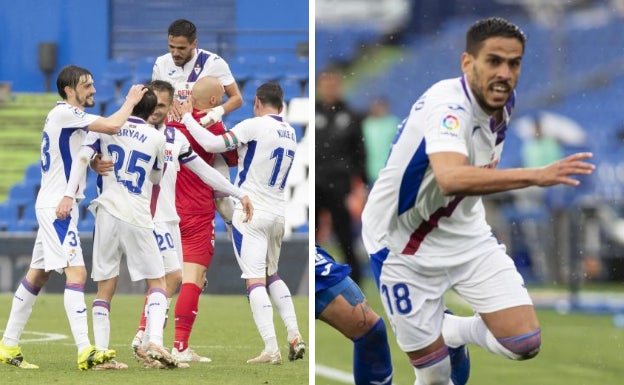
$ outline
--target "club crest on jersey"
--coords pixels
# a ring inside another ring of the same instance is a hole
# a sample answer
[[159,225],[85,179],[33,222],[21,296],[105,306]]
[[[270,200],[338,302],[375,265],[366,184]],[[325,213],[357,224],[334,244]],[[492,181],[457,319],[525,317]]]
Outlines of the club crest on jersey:
[[73,114],[77,117],[82,118],[86,115],[86,112],[82,110],[77,107],[73,107],[72,110]]
[[197,76],[199,74],[201,70],[201,67],[197,62],[194,68],[194,71]]
[[453,136],[457,136],[460,128],[460,121],[455,115],[449,114],[442,119],[441,126],[441,134],[449,135]]

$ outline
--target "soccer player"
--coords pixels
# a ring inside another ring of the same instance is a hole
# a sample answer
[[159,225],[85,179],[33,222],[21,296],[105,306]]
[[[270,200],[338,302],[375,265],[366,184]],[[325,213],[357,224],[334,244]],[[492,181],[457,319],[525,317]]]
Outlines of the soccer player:
[[175,88],[175,100],[182,103],[190,96],[195,82],[199,79],[206,76],[216,77],[223,86],[228,97],[227,102],[210,107],[204,121],[204,125],[209,125],[208,122],[215,123],[221,120],[222,116],[242,106],[242,95],[226,61],[215,53],[197,48],[198,43],[196,26],[190,21],[183,19],[178,19],[171,23],[168,29],[168,42],[169,52],[157,58],[153,69],[152,80],[164,80],[170,82]]
[[360,288],[349,276],[351,269],[348,265],[338,263],[323,249],[316,244],[315,257],[315,318],[322,320],[340,332],[353,342],[354,349],[353,366],[355,385],[386,384],[392,384],[392,366],[390,352],[384,320],[370,307]]
[[[217,171],[210,167],[194,152],[185,136],[173,127],[164,125],[165,120],[173,101],[174,89],[170,83],[160,80],[156,80],[145,85],[154,91],[157,97],[157,105],[155,110],[147,120],[166,137],[165,152],[165,165],[163,171],[163,178],[158,186],[159,192],[154,214],[155,232],[164,263],[167,300],[168,308],[175,293],[182,279],[182,249],[179,225],[180,219],[176,211],[175,198],[175,190],[178,168],[183,164],[206,183],[215,188],[241,200],[244,211],[247,215],[247,220],[251,218],[253,211],[253,207],[248,197]],[[171,354],[180,362],[211,362],[208,357],[200,357],[190,348],[184,350],[184,355],[180,354],[174,346]],[[145,315],[143,310],[139,327],[132,344],[134,349],[141,346],[146,324]]]
[[[500,159],[506,131],[516,98],[515,92],[525,46],[525,36],[519,27],[501,18],[487,18],[474,23],[467,31],[465,52],[461,56],[462,77],[437,82],[417,100],[400,128],[387,161],[371,191],[363,213],[363,237],[386,312],[393,326],[399,346],[407,354],[416,374],[416,385],[435,384],[465,384],[469,375],[469,363],[464,344],[474,343],[500,356],[516,360],[530,359],[538,354],[541,344],[541,329],[530,297],[521,277],[504,247],[494,236],[486,221],[481,195],[538,185],[543,187],[561,184],[576,186],[581,183],[572,176],[590,174],[595,167],[586,161],[592,153],[577,153],[541,168],[495,169]],[[471,317],[458,317],[444,312],[443,294],[453,288],[477,313]]]
[[[87,276],[77,227],[78,219],[78,205],[70,206],[72,213],[63,220],[56,219],[55,209],[66,189],[70,169],[87,131],[100,132],[112,134],[117,133],[145,92],[142,86],[131,86],[124,103],[117,112],[106,118],[86,113],[84,108],[94,106],[94,96],[96,92],[92,75],[88,70],[74,65],[68,65],[59,72],[57,79],[57,90],[62,99],[48,114],[43,131],[41,150],[41,161],[42,179],[35,206],[39,225],[30,267],[15,293],[10,313],[0,346],[0,361],[23,369],[35,369],[39,367],[25,361],[19,344],[20,337],[29,318],[38,295],[53,271],[66,275],[64,304],[69,323],[78,351],[77,365],[82,371],[115,358],[115,350],[97,351],[89,340],[84,288]],[[77,196],[83,198],[84,180],[78,184]]]
[[[229,131],[219,136],[214,135],[202,128],[191,115],[192,107],[188,101],[182,105],[183,121],[190,133],[206,151],[219,152],[238,148],[238,173],[235,184],[254,201],[254,216],[251,222],[244,223],[240,205],[236,206],[233,218],[233,245],[242,273],[241,277],[246,281],[247,292],[254,320],[265,345],[260,355],[246,362],[278,364],[282,361],[276,338],[271,301],[276,305],[287,330],[289,346],[289,360],[302,359],[305,352],[305,344],[300,334],[290,291],[277,273],[279,256],[284,230],[285,203],[284,190],[297,145],[294,129],[279,116],[283,106],[283,91],[277,83],[266,83],[257,88],[254,103],[254,118],[244,120]],[[192,98],[199,97],[194,88]]]
[[[175,308],[175,330],[173,355],[182,359],[190,357],[196,362],[209,362],[210,358],[195,353],[189,349],[189,339],[197,316],[199,299],[202,289],[206,284],[206,272],[210,265],[214,254],[214,245],[215,191],[184,165],[181,165],[177,177],[175,193],[176,210],[180,218],[180,227],[183,262],[183,278]],[[196,82],[193,88],[193,94],[189,99],[195,109],[193,114],[198,122],[205,115],[204,111],[220,104],[225,90],[216,77],[203,77]],[[205,151],[192,137],[183,123],[169,120],[166,124],[176,129],[186,137],[195,153],[209,165],[214,166],[215,154]],[[218,135],[226,132],[225,126],[220,120],[206,129]],[[231,166],[237,165],[237,154],[235,150],[218,156],[225,156]],[[174,101],[172,111],[180,106]],[[230,198],[223,199],[231,202]]]
[[[102,177],[100,195],[91,202],[90,209],[95,214],[92,279],[97,282],[98,290],[92,308],[95,342],[98,349],[108,349],[111,326],[109,316],[111,303],[117,283],[122,255],[125,255],[131,280],[137,281],[145,278],[148,289],[148,297],[146,307],[146,326],[145,348],[148,357],[168,367],[177,367],[177,362],[163,346],[163,327],[167,306],[165,290],[164,265],[155,236],[151,209],[152,189],[161,180],[165,154],[165,136],[146,122],[158,103],[154,92],[148,89],[141,100],[134,108],[130,117],[116,135],[89,134],[83,144],[71,171],[65,194],[57,208],[57,217],[63,221],[69,215],[74,199],[77,183],[84,175],[90,159],[98,152],[114,161],[114,172]],[[102,369],[127,369],[127,364],[114,363],[115,367],[107,367]]]

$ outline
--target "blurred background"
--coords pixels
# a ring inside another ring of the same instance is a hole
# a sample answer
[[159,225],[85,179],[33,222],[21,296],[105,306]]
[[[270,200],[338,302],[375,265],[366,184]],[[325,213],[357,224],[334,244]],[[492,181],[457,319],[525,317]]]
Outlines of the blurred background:
[[[536,384],[593,383],[614,384],[618,369],[612,355],[624,346],[624,302],[624,111],[620,105],[624,97],[624,1],[615,0],[450,0],[446,1],[424,0],[316,0],[315,21],[316,117],[315,121],[316,241],[343,261],[356,266],[354,279],[362,285],[374,309],[383,313],[360,236],[360,216],[368,193],[385,161],[398,124],[406,118],[413,103],[436,81],[461,76],[460,57],[464,49],[466,29],[479,17],[501,16],[520,26],[528,37],[517,93],[516,110],[506,137],[500,168],[539,167],[576,151],[593,151],[596,170],[591,177],[581,177],[581,186],[527,189],[484,197],[489,222],[528,284],[545,329],[555,340],[545,334],[544,356],[525,366],[515,366],[477,351],[476,376],[480,384],[499,383],[503,375],[512,374],[510,384],[531,372]],[[317,385],[352,382],[350,374],[331,371],[337,367],[348,372],[351,366],[336,357],[327,358],[323,342],[342,337],[317,321],[317,358]],[[607,344],[610,353],[591,358],[602,369],[584,372],[587,364],[567,355],[564,350],[595,352]],[[606,333],[593,342],[574,340],[573,333],[593,333],[591,328],[572,332],[571,322],[599,325]],[[413,375],[403,353],[393,350],[394,368],[401,368],[396,383],[411,383]],[[574,367],[584,374],[579,376],[551,375],[552,367]],[[320,195],[333,197],[340,209],[318,201]],[[341,104],[339,118],[327,106]],[[318,75],[324,70],[339,74],[333,78]],[[580,313],[582,321],[560,314]],[[348,340],[341,355],[350,357]],[[457,298],[450,297],[450,305],[459,303]],[[556,334],[569,326],[569,333]],[[397,348],[392,334],[391,346]]]
[[[0,207],[0,292],[12,292],[28,265],[37,226],[34,204],[40,181],[40,156],[41,134],[46,115],[60,98],[56,91],[56,76],[63,65],[74,64],[87,68],[94,74],[96,106],[88,112],[107,116],[118,109],[131,85],[150,81],[155,57],[168,53],[167,28],[174,19],[185,18],[195,23],[198,30],[198,47],[218,54],[227,61],[243,95],[244,106],[223,118],[228,127],[253,115],[253,97],[257,87],[267,81],[279,82],[285,93],[285,117],[296,128],[299,146],[288,180],[287,240],[283,250],[284,278],[295,293],[306,295],[308,291],[308,147],[307,143],[309,68],[309,11],[307,2],[291,4],[285,0],[209,0],[160,0],[156,1],[116,0],[88,1],[84,0],[20,1],[0,0],[0,34],[4,42],[0,48]],[[239,293],[244,288],[222,220],[217,214],[216,224],[217,240],[215,259],[209,273],[210,291]],[[82,202],[79,225],[86,259],[90,264],[91,240],[94,218],[85,208],[95,195],[95,174],[89,171],[86,199]],[[143,290],[128,283],[121,290]],[[63,289],[51,282],[48,290]],[[232,168],[232,180],[237,171]]]

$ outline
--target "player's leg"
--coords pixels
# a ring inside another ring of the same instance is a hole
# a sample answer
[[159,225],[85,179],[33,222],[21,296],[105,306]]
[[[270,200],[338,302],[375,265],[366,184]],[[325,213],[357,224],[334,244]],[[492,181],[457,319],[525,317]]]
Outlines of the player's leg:
[[247,361],[247,363],[260,363],[281,364],[281,356],[277,342],[273,319],[273,307],[268,293],[266,289],[266,271],[267,265],[266,261],[268,248],[268,235],[274,221],[262,218],[255,214],[253,223],[243,223],[240,216],[235,215],[233,220],[232,239],[237,261],[242,272],[241,277],[245,279],[248,298],[254,321],[265,346],[260,355]]
[[147,356],[154,360],[160,361],[164,365],[170,367],[177,367],[177,362],[163,346],[163,329],[167,308],[166,288],[164,263],[154,234],[150,229],[125,224],[119,227],[123,229],[123,235],[120,239],[120,244],[125,253],[129,274],[132,281],[145,280],[147,285],[147,297],[145,313],[146,319],[146,331],[143,342]]
[[285,282],[281,279],[277,273],[281,246],[284,233],[284,222],[282,216],[274,222],[273,230],[269,235],[268,241],[267,258],[267,290],[273,303],[277,308],[279,314],[287,330],[287,339],[289,346],[289,360],[302,359],[305,353],[306,345],[300,333],[291,293]]
[[383,319],[369,307],[364,295],[354,281],[347,277],[336,285],[316,293],[316,317],[327,323],[339,331],[354,343],[353,373],[356,385],[367,385],[373,382],[377,384],[392,384],[392,366],[386,328]]
[[[181,247],[179,229],[177,222],[155,222],[155,228],[154,232],[162,255],[165,271],[165,275],[167,302],[167,315],[171,305],[172,299],[182,280],[182,276]],[[145,309],[148,295],[146,293],[139,324],[137,331],[131,345],[133,349],[142,344],[142,340],[145,333],[146,324]],[[166,326],[168,317],[166,316],[164,328]]]
[[207,239],[214,240],[213,216],[208,218],[204,215],[181,215],[180,227],[183,259],[182,281],[175,308],[175,329],[172,355],[181,362],[211,362],[211,358],[200,356],[189,348],[189,340],[198,312],[199,299],[203,288],[206,283],[206,271],[211,262],[214,252],[214,244]]
[[415,385],[464,385],[462,384],[453,384],[451,380],[451,362],[449,356],[449,350],[442,336],[442,328],[444,309],[443,296],[449,285],[444,271],[424,270],[418,265],[415,258],[406,258],[383,249],[371,254],[371,262],[385,311],[395,330],[395,334],[398,345],[407,355],[415,371],[416,377]]
[[36,243],[33,252],[33,261],[30,268],[16,290],[13,300],[9,316],[0,345],[0,361],[12,365],[25,369],[37,369],[38,366],[25,361],[19,344],[20,337],[28,321],[36,300],[41,289],[45,284],[49,278],[51,272],[46,272],[41,268],[33,268],[38,265],[43,266],[43,254],[36,251],[41,251],[41,242]]
[[541,343],[541,329],[530,297],[521,276],[517,271],[512,261],[505,253],[503,249],[497,248],[490,253],[472,262],[473,266],[467,266],[453,272],[457,284],[453,287],[476,311],[477,315],[470,317],[445,316],[444,325],[444,336],[450,346],[468,343],[476,344],[495,354],[511,359],[520,360],[532,358],[538,354]]

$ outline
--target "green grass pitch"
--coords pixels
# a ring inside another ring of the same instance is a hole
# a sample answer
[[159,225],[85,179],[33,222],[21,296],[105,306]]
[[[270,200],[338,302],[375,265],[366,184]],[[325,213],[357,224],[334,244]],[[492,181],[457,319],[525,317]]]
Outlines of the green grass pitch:
[[[145,369],[134,360],[130,346],[138,324],[143,297],[136,295],[120,295],[114,297],[111,306],[111,348],[117,350],[117,359],[129,365],[129,369],[124,371],[78,371],[76,361],[77,354],[64,310],[62,295],[41,293],[23,335],[22,350],[27,361],[41,366],[39,370],[24,370],[0,363],[0,376],[3,384],[50,384],[61,385],[78,384],[171,385],[175,384],[264,385],[289,385],[309,383],[309,361],[307,353],[303,360],[288,361],[288,350],[284,325],[274,307],[274,321],[283,361],[282,365],[247,365],[246,360],[259,354],[264,346],[254,324],[246,296],[202,295],[200,299],[199,310],[190,343],[200,354],[210,356],[214,362],[192,364],[190,369],[161,370]],[[308,337],[308,299],[304,297],[293,297],[301,332],[307,343]],[[0,295],[0,330],[5,327],[13,295]],[[171,346],[173,338],[173,308],[169,314],[169,323],[165,330],[165,346]],[[55,333],[67,336],[62,340],[31,342],[27,340],[47,338],[39,333]],[[89,311],[93,296],[87,295],[86,301]],[[89,312],[89,322],[92,342],[91,316]]]
[[[562,315],[550,310],[537,310],[542,328],[542,348],[540,354],[532,360],[516,362],[496,356],[476,346],[469,345],[471,360],[471,375],[468,384],[487,385],[572,385],[618,385],[624,383],[624,329],[615,328],[610,315],[571,314]],[[352,373],[352,343],[336,331],[318,319],[315,323],[316,351],[316,364],[346,372]],[[393,332],[388,327],[394,372],[394,383],[400,385],[414,384],[415,374],[405,355],[398,347]],[[383,313],[379,297],[372,283],[368,282],[363,286],[372,307],[379,313]],[[446,303],[458,314],[467,315],[471,314],[469,309],[465,307],[453,296],[449,296]],[[335,385],[347,383],[318,373],[314,376],[316,385]]]

